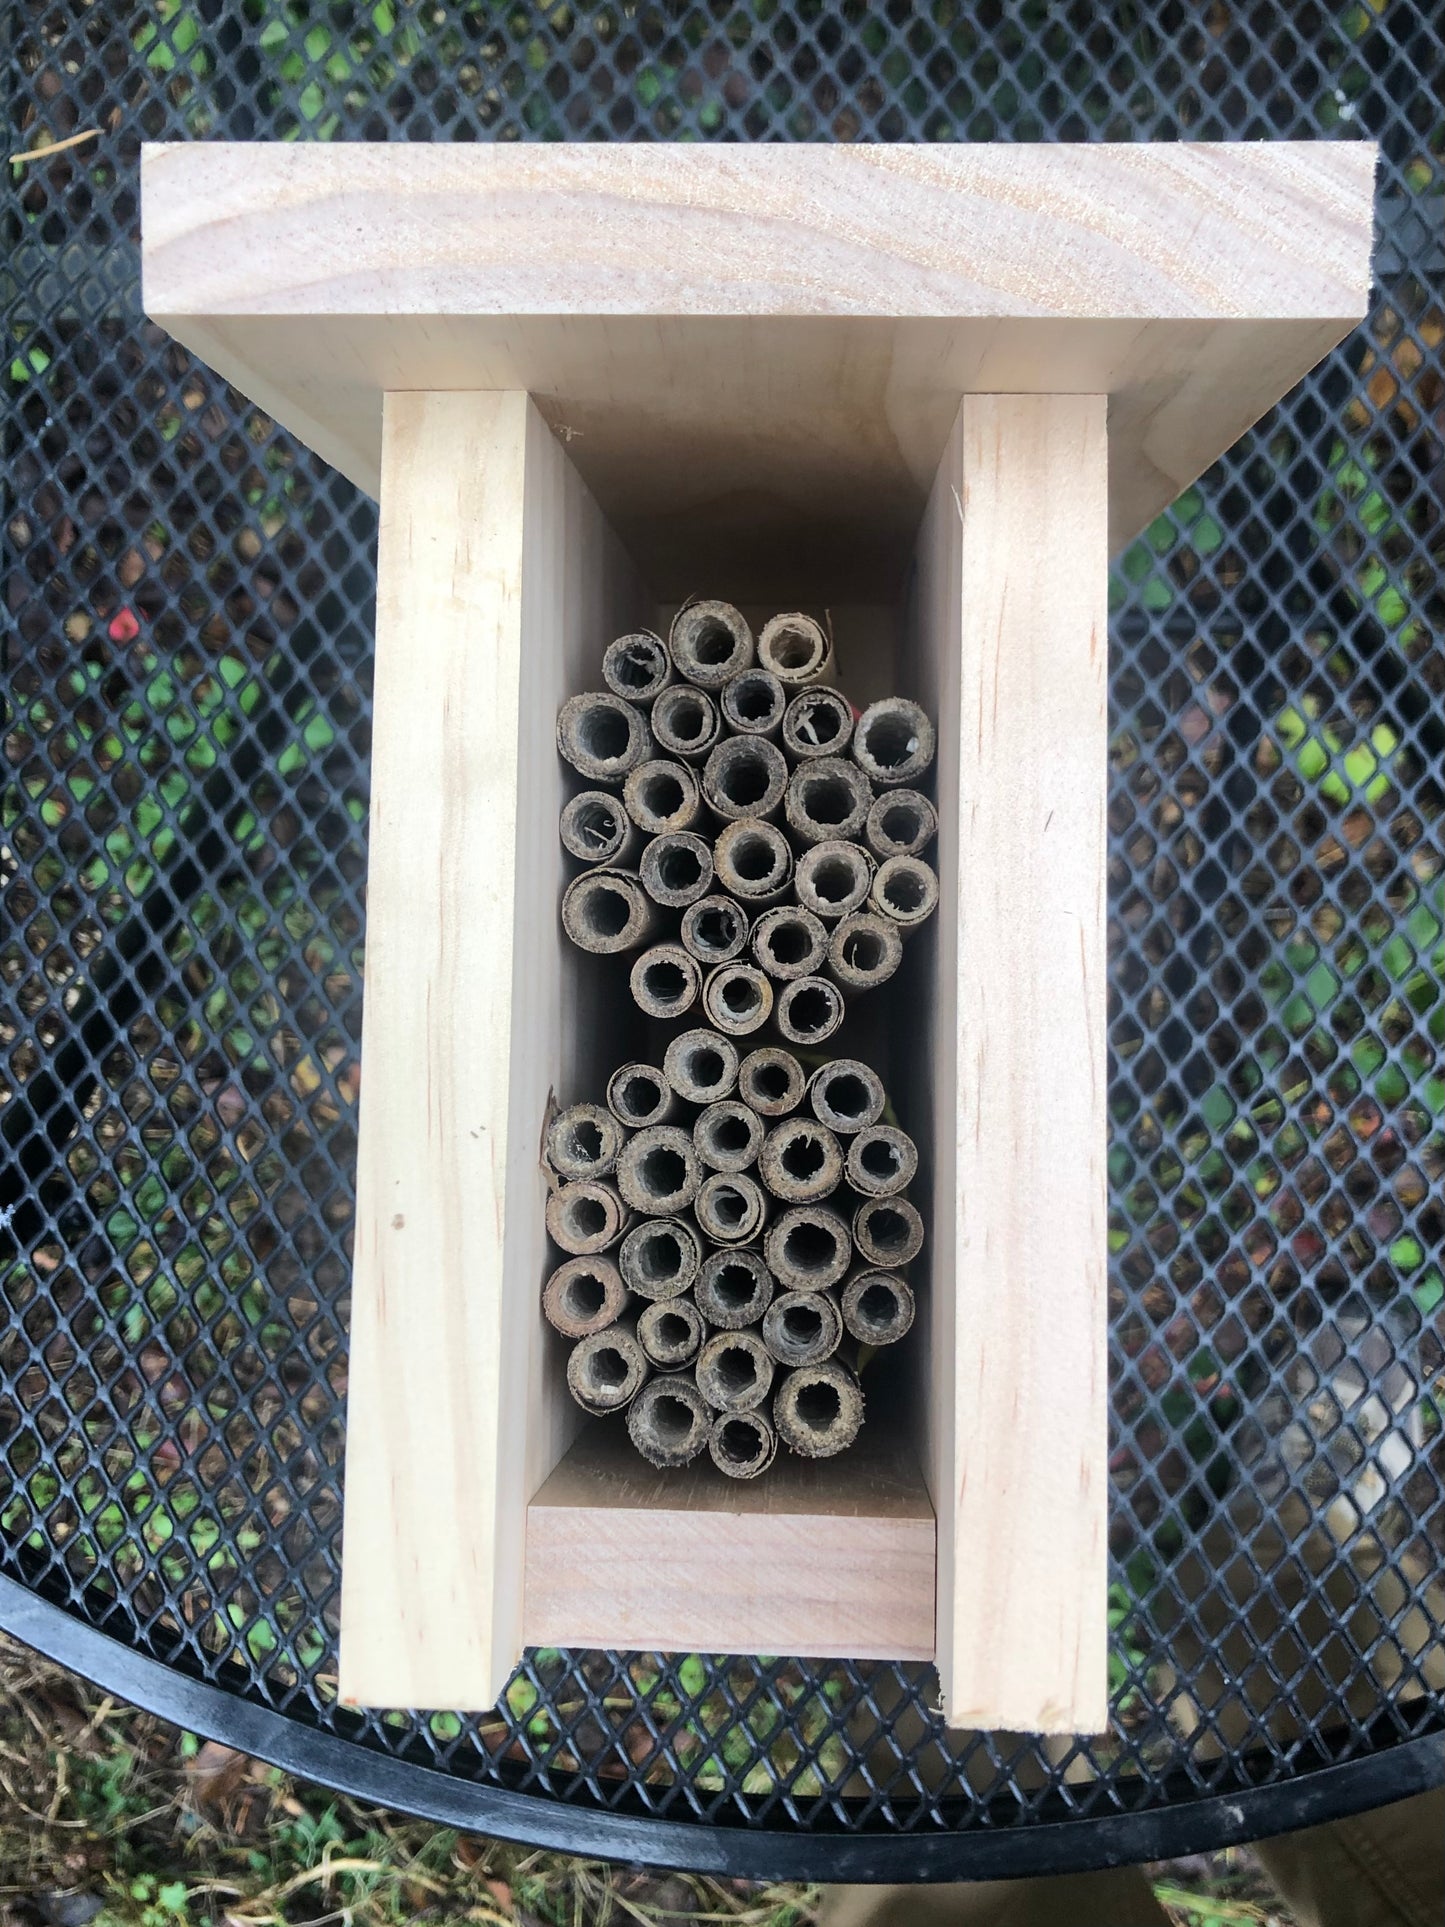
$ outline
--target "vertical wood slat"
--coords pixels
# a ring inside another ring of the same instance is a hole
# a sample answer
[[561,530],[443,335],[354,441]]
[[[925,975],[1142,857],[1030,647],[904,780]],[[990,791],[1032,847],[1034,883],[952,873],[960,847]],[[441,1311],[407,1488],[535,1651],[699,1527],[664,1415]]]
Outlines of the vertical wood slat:
[[957,1048],[951,1582],[940,1587],[939,1662],[950,1721],[1050,1732],[1101,1732],[1107,1724],[1107,1525],[1105,796],[1107,739],[1107,404],[1104,396],[967,396],[956,441],[959,574]]
[[348,1406],[340,1688],[344,1700],[403,1706],[491,1705],[510,1663],[510,1631],[493,1613],[502,1360],[500,1343],[505,1222],[527,399],[521,394],[388,393],[384,416],[358,1185]]

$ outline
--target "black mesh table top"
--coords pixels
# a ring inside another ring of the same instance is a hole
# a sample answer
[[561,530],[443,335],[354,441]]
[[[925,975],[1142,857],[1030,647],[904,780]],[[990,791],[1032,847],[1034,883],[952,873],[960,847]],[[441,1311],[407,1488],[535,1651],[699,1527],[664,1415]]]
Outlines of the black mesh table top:
[[[900,1877],[1062,1869],[1244,1838],[1372,1804],[1445,1778],[1445,532],[1441,493],[1445,45],[1428,4],[887,4],[419,4],[400,0],[161,0],[147,7],[19,0],[7,11],[10,151],[95,136],[9,173],[3,757],[0,764],[0,1623],[123,1695],[308,1775],[460,1825],[575,1849],[741,1873]],[[360,1005],[375,508],[141,316],[137,244],[139,143],[162,139],[1137,140],[1379,139],[1377,293],[1368,322],[1118,560],[1113,580],[1111,818],[1112,1733],[1091,1744],[944,1731],[926,1667],[534,1651],[491,1716],[353,1715],[334,1702]]]

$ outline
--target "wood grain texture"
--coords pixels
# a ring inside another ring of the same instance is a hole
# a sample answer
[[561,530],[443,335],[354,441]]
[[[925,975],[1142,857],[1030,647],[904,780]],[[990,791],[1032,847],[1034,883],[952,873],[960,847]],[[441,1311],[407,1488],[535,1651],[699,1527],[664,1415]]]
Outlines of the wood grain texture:
[[1374,149],[1362,142],[1115,145],[865,144],[617,145],[213,143],[146,147],[146,307],[155,313],[759,316],[794,315],[1316,318],[1349,312],[1364,292],[1369,242],[1357,223],[1373,177]]
[[868,599],[895,586],[963,392],[1099,392],[1111,396],[1111,543],[1128,541],[1348,331],[1367,305],[1374,149],[1365,143],[1091,146],[413,146],[210,144],[146,148],[142,161],[145,308],[177,337],[370,493],[377,489],[381,392],[401,387],[526,389],[561,430],[582,474],[662,598],[679,598],[726,567],[736,595],[787,602],[826,566],[834,596]]
[[1103,397],[968,397],[962,405],[959,441],[959,681],[957,718],[956,1161],[949,1181],[956,1209],[950,1606],[938,1634],[945,1701],[953,1722],[1052,1732],[1102,1732],[1107,1722],[1107,1535],[1105,791],[1107,746],[1106,407]]
[[632,1450],[621,1427],[603,1422],[590,1426],[535,1497],[528,1511],[524,1631],[529,1645],[592,1645],[603,1649],[805,1654],[814,1657],[931,1659],[934,1647],[935,1543],[933,1511],[909,1450],[866,1428],[844,1458],[809,1462],[786,1454],[756,1483],[726,1479],[707,1459],[671,1473],[654,1472]]
[[561,1009],[564,964],[552,917],[561,867],[555,833],[557,770],[551,734],[559,693],[578,670],[595,623],[638,606],[631,572],[546,427],[520,393],[388,396],[380,537],[357,1221],[352,1299],[340,1680],[343,1700],[382,1705],[491,1706],[519,1652],[525,1500],[563,1451],[578,1422],[548,1365],[536,1294],[546,1267],[538,1147],[548,1094],[568,1073]]

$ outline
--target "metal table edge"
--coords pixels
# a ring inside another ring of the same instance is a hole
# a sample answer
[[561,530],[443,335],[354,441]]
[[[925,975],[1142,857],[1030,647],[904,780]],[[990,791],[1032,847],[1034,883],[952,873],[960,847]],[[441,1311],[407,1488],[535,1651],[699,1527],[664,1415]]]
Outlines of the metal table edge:
[[964,1880],[1079,1872],[1217,1849],[1367,1811],[1445,1784],[1445,1730],[1286,1781],[1174,1805],[989,1831],[823,1834],[665,1820],[561,1804],[556,1799],[467,1781],[370,1749],[168,1667],[37,1595],[15,1578],[0,1574],[0,1629],[105,1691],[160,1718],[346,1795],[444,1825],[577,1855],[734,1878],[862,1883]]

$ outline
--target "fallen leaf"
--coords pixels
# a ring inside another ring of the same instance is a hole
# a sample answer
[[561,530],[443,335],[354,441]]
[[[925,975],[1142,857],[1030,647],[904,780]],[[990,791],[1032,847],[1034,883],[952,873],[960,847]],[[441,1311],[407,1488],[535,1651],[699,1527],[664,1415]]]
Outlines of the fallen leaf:
[[215,1741],[206,1741],[186,1764],[186,1777],[193,1798],[198,1805],[221,1806],[236,1793],[245,1780],[250,1766],[250,1758],[245,1753]]

